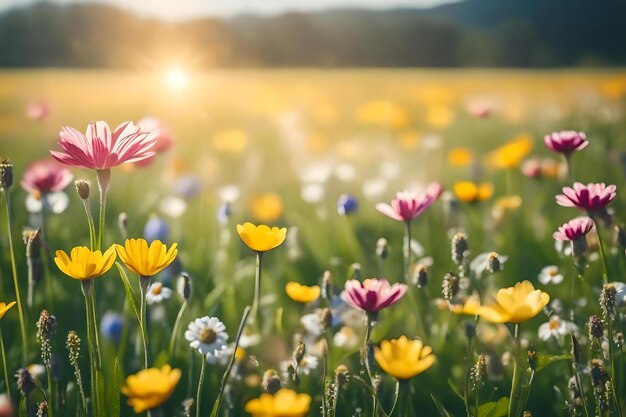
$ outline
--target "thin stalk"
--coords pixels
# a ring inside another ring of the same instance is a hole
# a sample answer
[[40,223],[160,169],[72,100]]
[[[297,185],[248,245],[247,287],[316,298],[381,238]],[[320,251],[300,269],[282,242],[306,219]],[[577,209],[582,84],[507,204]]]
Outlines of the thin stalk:
[[95,250],[96,244],[96,236],[95,225],[91,210],[89,204],[89,199],[81,199],[84,207],[87,218],[89,231],[90,241],[90,248],[92,251]]
[[609,353],[611,372],[612,385],[613,395],[612,395],[617,413],[618,417],[622,417],[622,413],[620,403],[618,396],[619,390],[616,385],[617,385],[617,376],[615,364],[614,350],[613,346],[612,325],[613,320],[609,315],[607,318],[608,346],[609,346]]
[[187,300],[184,300],[178,313],[172,332],[169,347],[169,353],[170,357],[174,357],[176,348],[176,344],[179,331],[180,324],[184,313],[188,303]]
[[211,413],[210,417],[217,417],[219,413],[228,378],[230,376],[231,370],[234,364],[237,350],[239,345],[240,339],[244,329],[246,322],[251,311],[250,306],[246,306],[243,313],[242,318],[240,322],[237,334],[235,341],[234,349],[226,369],[222,377],[220,388]]
[[411,256],[411,221],[404,221],[405,236],[405,240],[406,244],[404,248],[404,280],[407,285],[410,283],[411,278],[410,274]]
[[509,406],[509,417],[519,417],[517,414],[517,410],[519,406],[520,390],[520,386],[522,374],[520,367],[519,361],[520,347],[520,324],[516,322],[515,326],[514,337],[514,365],[512,383]]
[[251,322],[256,324],[257,320],[260,296],[261,277],[262,261],[263,252],[257,252],[256,261],[255,285],[254,288],[254,295],[251,313]]
[[6,358],[6,354],[4,344],[1,328],[0,329],[0,349],[2,357],[3,367],[7,396],[10,404],[11,399],[10,380],[8,374],[8,370]]
[[11,205],[8,190],[2,190],[5,198],[7,219],[7,229],[10,255],[13,279],[18,310],[23,351],[22,349],[23,358],[23,362],[27,364],[27,358],[29,350],[28,341],[28,337],[25,324],[25,314],[22,305],[19,284],[17,274],[17,270],[13,242],[13,231],[12,226]]
[[100,204],[99,211],[99,227],[96,244],[96,249],[101,249],[103,239],[105,224],[106,204],[109,187],[110,183],[111,175],[111,169],[104,169],[102,170],[97,170],[97,177],[99,189]]
[[585,417],[590,417],[587,408],[586,398],[583,385],[582,379],[577,364],[573,363],[574,369],[574,374],[578,387],[580,391],[582,403],[585,415]]
[[470,378],[471,366],[472,366],[471,362],[471,358],[473,351],[473,338],[468,339],[466,354],[466,362],[465,377],[464,398],[465,408],[467,417],[471,417],[470,402]]
[[150,283],[150,277],[146,277],[142,276],[140,279],[141,300],[140,305],[140,313],[141,319],[140,323],[142,340],[144,353],[144,369],[148,369],[148,343],[147,328],[146,324],[147,320],[146,309],[147,311],[146,299],[146,295],[148,287]]
[[82,406],[85,413],[86,415],[88,412],[86,398],[85,396],[81,373],[77,362],[74,366],[74,371],[81,401]]
[[602,262],[603,280],[604,284],[608,283],[608,271],[605,252],[604,247],[602,235],[600,232],[600,227],[594,216],[593,218],[596,227],[596,231],[598,238],[598,243]]
[[394,395],[394,401],[391,409],[388,416],[392,417],[397,407],[400,395],[400,387],[401,383],[400,380],[396,380],[396,383]]
[[97,369],[100,369],[102,363],[100,346],[99,341],[99,337],[97,317],[96,311],[95,296],[95,283],[92,283],[93,287],[92,289],[91,304],[91,311],[92,309],[91,315],[94,341],[95,345],[96,358],[97,362]]
[[54,404],[56,400],[53,382],[52,379],[52,371],[50,366],[46,365],[47,376],[48,382],[48,388],[49,394],[47,399],[48,409],[48,417],[54,417]]
[[574,180],[573,168],[571,160],[571,154],[564,154],[563,156],[564,158],[567,172],[567,176],[569,183],[569,184],[573,184]]
[[92,298],[92,285],[91,281],[81,281],[85,302],[87,329],[87,336],[88,344],[91,385],[91,398],[93,415],[98,417],[100,408],[99,407],[98,385],[97,370],[97,359],[96,361],[97,354],[95,349],[93,333],[94,332],[92,316],[93,310],[91,306]]
[[374,378],[372,373],[371,368],[369,361],[369,353],[371,334],[373,326],[375,319],[375,314],[368,313],[368,317],[366,331],[364,339],[364,343],[361,350],[361,364],[365,367],[369,383],[372,388],[373,412],[373,416],[377,416],[377,409],[378,407],[377,402],[377,396],[372,383]]
[[206,357],[203,355],[201,355],[202,359],[201,369],[196,399],[196,417],[200,417],[201,401],[202,395],[202,391],[204,382],[206,367]]

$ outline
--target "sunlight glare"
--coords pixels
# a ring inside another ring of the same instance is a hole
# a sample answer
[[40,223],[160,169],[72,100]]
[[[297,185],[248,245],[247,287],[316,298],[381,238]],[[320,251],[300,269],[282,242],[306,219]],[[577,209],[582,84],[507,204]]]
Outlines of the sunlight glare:
[[189,79],[187,72],[183,69],[179,67],[175,67],[168,70],[165,74],[164,81],[166,86],[172,90],[179,92],[184,90],[188,87],[188,83]]

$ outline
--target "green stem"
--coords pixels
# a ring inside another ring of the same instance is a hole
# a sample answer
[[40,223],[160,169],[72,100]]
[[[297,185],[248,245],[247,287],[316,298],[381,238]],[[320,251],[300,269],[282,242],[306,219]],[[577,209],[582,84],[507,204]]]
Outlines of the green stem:
[[611,372],[612,385],[613,395],[612,395],[617,413],[618,417],[622,417],[622,413],[618,393],[621,393],[617,387],[617,383],[614,350],[613,345],[612,324],[613,320],[609,315],[607,318],[608,346],[609,346],[609,353]]
[[46,365],[47,376],[48,382],[48,392],[49,392],[47,400],[48,408],[48,417],[53,417],[54,415],[54,406],[55,396],[54,387],[52,379],[52,371],[49,365]]
[[578,364],[574,363],[573,362],[574,369],[574,373],[577,384],[580,391],[581,398],[584,412],[585,413],[585,417],[590,417],[588,412],[585,393],[584,390],[582,379],[579,371]]
[[7,220],[7,228],[9,248],[14,285],[19,317],[21,337],[22,339],[22,346],[23,362],[26,364],[29,350],[28,341],[28,337],[25,324],[25,316],[21,300],[19,282],[18,283],[17,270],[13,242],[13,231],[12,226],[11,205],[8,190],[2,190],[5,197]]
[[519,363],[520,347],[520,323],[515,323],[514,340],[514,364],[512,384],[509,405],[509,417],[520,417],[517,414],[517,410],[519,406],[520,390],[520,386],[522,374]]
[[473,351],[473,338],[468,339],[468,343],[466,353],[466,361],[465,378],[464,399],[466,414],[467,417],[471,417],[470,404],[470,374],[472,365],[471,363],[471,359]]
[[198,387],[196,399],[196,417],[200,417],[201,402],[203,385],[204,381],[206,366],[206,357],[203,355],[201,355],[202,360],[200,376],[198,384]]
[[400,395],[400,390],[401,380],[397,379],[396,384],[394,396],[394,401],[391,409],[389,413],[389,417],[393,417],[393,413],[394,413],[398,404]]
[[140,307],[140,313],[141,319],[140,323],[142,340],[144,353],[144,369],[148,369],[148,346],[147,325],[146,327],[147,318],[146,309],[147,311],[146,298],[147,290],[149,286],[150,282],[150,277],[146,277],[142,276],[140,279],[141,300]]
[[87,404],[85,395],[84,390],[81,373],[77,362],[74,366],[74,371],[81,401],[83,409],[86,415],[88,412]]
[[366,331],[364,339],[364,343],[361,350],[361,365],[365,367],[369,383],[372,388],[373,412],[373,416],[377,416],[377,397],[375,387],[373,386],[373,382],[374,378],[369,361],[369,354],[371,334],[372,330],[376,317],[376,313],[367,313],[367,324]]
[[177,338],[178,336],[180,324],[185,310],[187,306],[187,300],[184,300],[179,311],[172,331],[169,348],[169,356],[173,358],[175,354]]
[[250,306],[246,306],[244,310],[242,318],[240,322],[237,334],[235,341],[234,349],[226,369],[222,377],[220,388],[211,413],[210,417],[217,417],[220,409],[227,382],[234,364],[236,355],[240,340],[242,334],[247,320],[251,310]]
[[2,357],[3,366],[5,382],[7,395],[9,402],[11,402],[11,398],[10,381],[8,374],[8,370],[6,358],[6,354],[4,344],[1,328],[0,329],[0,349]]
[[251,321],[254,325],[257,323],[257,318],[259,305],[260,295],[261,278],[262,260],[263,252],[257,252],[256,261],[255,285],[254,288],[254,295],[251,314]]
[[568,177],[569,184],[573,184],[574,180],[573,179],[574,175],[573,172],[573,168],[571,160],[571,154],[564,154],[563,157],[564,157],[567,173],[567,179]]
[[405,232],[405,242],[406,244],[404,250],[404,264],[405,262],[404,274],[405,284],[410,284],[411,276],[410,268],[411,262],[411,221],[404,221],[405,228],[404,226]]
[[107,196],[109,188],[111,176],[111,169],[103,169],[101,170],[97,170],[97,177],[99,189],[100,205],[99,210],[99,227],[97,239],[96,244],[96,249],[100,250],[102,246],[105,224],[106,204]]
[[93,414],[94,416],[98,416],[100,411],[99,404],[98,388],[97,367],[97,355],[94,342],[93,332],[94,332],[92,316],[93,310],[91,306],[92,302],[92,284],[91,280],[81,281],[83,293],[85,298],[86,319],[87,325],[87,338],[88,344],[91,386],[91,398]]
[[89,199],[81,199],[84,207],[87,218],[89,231],[90,241],[90,248],[92,251],[95,250],[96,244],[96,236],[95,225],[91,210],[89,204]]
[[596,227],[596,231],[598,238],[598,242],[602,263],[603,279],[604,283],[608,283],[608,271],[605,252],[604,247],[602,235],[600,232],[600,226],[594,217],[592,217]]

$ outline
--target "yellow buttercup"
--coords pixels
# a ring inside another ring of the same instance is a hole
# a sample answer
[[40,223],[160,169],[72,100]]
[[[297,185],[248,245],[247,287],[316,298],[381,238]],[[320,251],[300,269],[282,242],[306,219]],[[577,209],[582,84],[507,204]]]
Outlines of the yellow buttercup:
[[263,224],[257,226],[247,221],[246,223],[237,225],[237,231],[241,239],[248,247],[257,252],[266,252],[279,246],[285,241],[287,229],[286,228],[270,227]]
[[84,246],[79,246],[72,249],[69,256],[62,250],[56,250],[54,261],[58,268],[65,274],[76,280],[89,280],[104,274],[111,268],[116,259],[115,248],[111,247],[103,253],[99,250],[93,251]]
[[315,285],[311,286],[303,285],[293,281],[286,283],[285,290],[288,296],[293,300],[300,303],[307,303],[312,302],[318,299],[321,291],[319,286]]
[[248,401],[245,406],[245,411],[249,413],[254,417],[305,417],[309,410],[311,402],[311,397],[307,394],[299,394],[292,390],[284,388],[278,391],[273,395],[268,393],[264,393],[258,398]]
[[514,287],[500,289],[496,295],[495,304],[478,307],[477,311],[478,315],[485,320],[494,323],[520,323],[528,320],[536,316],[547,305],[550,300],[550,296],[541,290],[535,289],[531,282],[526,281],[516,283]]
[[153,241],[149,246],[145,239],[127,239],[124,246],[116,245],[117,252],[119,257],[126,266],[133,272],[143,277],[150,277],[157,274],[172,263],[177,255],[177,243],[172,244],[168,251],[166,245],[158,240]]
[[16,303],[16,301],[15,301],[8,303],[8,304],[4,302],[0,302],[0,319],[2,319],[8,310],[13,307]]
[[145,369],[133,375],[128,376],[125,386],[121,387],[121,392],[128,397],[128,405],[132,407],[137,414],[157,407],[163,404],[172,394],[180,379],[182,374],[179,369],[173,369],[168,365],[164,365],[161,369],[153,368]]
[[380,344],[380,348],[375,347],[374,353],[374,357],[380,368],[388,374],[398,379],[403,380],[412,378],[430,368],[436,359],[430,346],[424,346],[422,340],[410,340],[406,336],[402,336],[397,339],[389,340],[383,340]]
[[470,203],[487,200],[489,198],[493,195],[493,184],[489,183],[482,183],[478,184],[471,181],[460,181],[462,182],[457,182],[453,185],[454,193],[459,200],[466,203]]

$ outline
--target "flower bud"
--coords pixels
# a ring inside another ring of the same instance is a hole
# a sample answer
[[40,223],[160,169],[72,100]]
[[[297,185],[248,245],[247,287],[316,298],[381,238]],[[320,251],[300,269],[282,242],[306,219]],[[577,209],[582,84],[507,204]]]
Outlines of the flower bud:
[[529,368],[534,371],[538,370],[537,369],[538,363],[538,358],[536,350],[531,346],[529,350],[528,351],[528,360]]
[[324,331],[329,330],[332,326],[332,312],[330,308],[325,308],[321,311],[320,316],[320,321],[323,327]]
[[331,272],[327,270],[324,273],[322,281],[321,294],[323,299],[327,300],[331,300],[333,292],[332,289],[332,276]]
[[89,199],[90,193],[90,185],[89,181],[83,179],[79,179],[74,182],[74,183],[77,193],[79,196],[81,200],[85,201]]
[[465,233],[459,232],[452,237],[451,244],[452,259],[458,266],[463,265],[464,262],[469,253],[469,248],[467,239],[467,235]]
[[572,243],[572,252],[574,257],[579,258],[580,258],[584,257],[585,253],[586,253],[588,248],[587,241],[585,237],[582,238],[573,240]]
[[604,325],[601,319],[595,315],[591,315],[588,320],[589,334],[590,339],[603,337],[604,329]]
[[47,417],[48,415],[48,405],[46,401],[44,400],[38,404],[37,411],[37,417]]
[[428,269],[425,265],[420,263],[416,265],[413,272],[412,279],[413,284],[420,288],[425,288],[428,282]]
[[183,300],[188,301],[191,296],[191,278],[189,274],[185,272],[181,272],[177,282],[177,291],[179,295]]
[[376,245],[376,255],[382,260],[386,259],[388,255],[389,250],[388,249],[388,240],[382,237],[377,240]]
[[13,182],[13,165],[8,158],[2,158],[0,161],[0,190],[7,191],[11,186]]
[[263,375],[261,384],[261,388],[266,392],[271,394],[275,394],[279,390],[282,388],[282,382],[278,373],[273,369],[267,369]]
[[490,252],[487,257],[487,270],[491,273],[495,273],[501,270],[501,263],[499,258],[499,254],[496,252]]
[[615,308],[615,304],[617,291],[615,286],[608,284],[604,284],[601,293],[599,301],[600,306],[602,310],[602,315],[605,320],[610,319],[614,319],[616,311]]
[[118,228],[119,228],[122,235],[123,236],[127,236],[128,222],[128,217],[127,213],[123,212],[121,212],[118,217]]
[[571,335],[570,333],[571,341],[571,353],[574,365],[575,364],[576,365],[580,364],[580,357],[581,347],[577,339],[573,333]]
[[476,335],[476,325],[474,321],[472,320],[466,320],[462,323],[464,324],[465,334],[467,339],[469,340],[473,339]]

